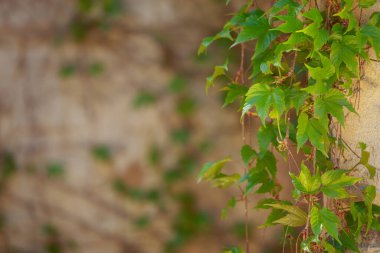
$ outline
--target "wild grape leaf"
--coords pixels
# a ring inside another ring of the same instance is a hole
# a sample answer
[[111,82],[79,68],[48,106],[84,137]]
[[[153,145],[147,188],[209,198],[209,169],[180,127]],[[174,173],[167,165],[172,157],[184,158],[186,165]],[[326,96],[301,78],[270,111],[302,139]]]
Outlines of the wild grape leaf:
[[249,89],[245,86],[232,83],[228,85],[222,90],[226,90],[227,92],[224,102],[223,107],[224,107],[232,103],[237,99],[240,97],[244,97],[244,96],[248,90]]
[[320,56],[321,60],[322,67],[312,67],[306,64],[306,66],[309,71],[310,76],[314,79],[318,81],[319,80],[326,80],[328,79],[335,74],[335,68],[329,58],[321,54]]
[[293,107],[295,107],[297,114],[304,104],[305,101],[310,95],[306,92],[302,90],[296,88],[292,88],[285,91],[285,95],[286,107],[290,108]]
[[215,178],[220,173],[223,168],[227,163],[233,161],[229,158],[225,158],[225,159],[214,162],[209,162],[205,164],[204,165],[198,175],[198,182],[200,182],[203,180],[209,181]]
[[240,174],[236,173],[231,175],[225,175],[221,173],[212,179],[211,183],[213,187],[215,187],[223,189],[228,187],[239,181],[240,177]]
[[318,207],[314,206],[313,206],[311,210],[310,217],[310,222],[312,230],[317,239],[322,230],[322,223],[320,219],[319,211]]
[[342,242],[344,247],[347,249],[351,250],[357,253],[360,253],[357,243],[357,241],[355,237],[351,232],[347,232],[343,230],[341,232],[339,237]]
[[314,113],[316,117],[324,121],[328,121],[328,114],[332,115],[338,120],[341,125],[344,125],[344,113],[343,108],[345,107],[352,112],[356,111],[351,104],[346,98],[346,96],[340,91],[336,89],[329,89],[328,91],[320,96],[316,97],[314,107]]
[[302,162],[301,167],[301,171],[298,177],[296,176],[292,173],[290,173],[291,179],[292,177],[292,182],[296,189],[304,193],[311,194],[313,194],[318,193],[321,185],[321,179],[319,174],[317,173],[316,175],[312,176],[310,171]]
[[361,150],[361,154],[360,165],[361,163],[364,167],[365,166],[369,173],[371,179],[373,179],[376,174],[377,170],[375,167],[370,164],[369,163],[370,153],[367,151],[366,150],[367,147],[365,143],[359,143],[359,145]]
[[214,67],[214,71],[212,75],[208,77],[207,76],[206,89],[206,94],[207,94],[210,87],[214,86],[214,81],[215,83],[216,78],[226,75],[226,73],[228,70],[228,60],[226,60],[226,61],[223,65],[219,65]]
[[238,35],[232,47],[245,42],[255,39],[261,38],[265,36],[265,35],[271,27],[267,19],[263,14],[262,12],[257,11],[251,14],[241,26],[241,30]]
[[280,12],[286,9],[288,9],[288,14],[291,16],[295,16],[299,11],[301,6],[296,2],[292,0],[280,0],[275,2],[270,10],[270,16],[274,16],[278,14]]
[[315,118],[309,118],[306,113],[301,113],[298,119],[297,132],[296,136],[297,142],[297,151],[305,144],[307,140],[310,140],[311,144],[314,146],[325,155],[327,156],[325,149],[325,143],[327,136],[327,127],[326,122],[322,122]]
[[313,8],[303,14],[303,16],[313,21],[314,22],[310,24],[306,27],[298,31],[303,33],[313,38],[314,48],[315,51],[319,51],[326,42],[327,42],[329,34],[327,30],[322,27],[323,18],[319,10],[315,8]]
[[379,57],[380,55],[380,30],[378,27],[371,25],[364,25],[361,29],[361,34],[366,37],[373,48],[375,52],[377,57]]
[[368,232],[372,224],[373,219],[372,210],[373,202],[376,196],[376,187],[373,185],[368,185],[363,192],[364,200],[364,202],[366,206],[368,211],[367,216],[367,232]]
[[280,31],[283,33],[292,33],[303,28],[303,24],[297,17],[291,16],[276,16],[276,18],[282,21],[284,21],[285,22],[281,24],[275,28],[271,29],[273,30]]
[[233,39],[229,30],[228,27],[225,27],[224,29],[214,36],[207,37],[203,39],[198,49],[197,54],[199,55],[205,52],[206,52],[207,48],[215,41],[223,38],[228,39],[232,41]]
[[276,134],[274,130],[272,125],[269,125],[265,126],[261,125],[257,133],[257,138],[258,142],[261,152],[265,152],[267,151],[270,144],[272,142],[275,140],[276,140]]
[[255,107],[259,117],[264,125],[269,112],[272,108],[279,117],[285,110],[285,97],[284,93],[282,89],[278,87],[271,87],[266,84],[257,83],[251,86],[248,91],[246,95],[246,100],[243,109],[242,115],[246,114],[252,107]]
[[353,40],[355,36],[347,35],[348,36],[343,36],[343,37],[342,41],[336,41],[336,40],[332,43],[330,55],[330,58],[338,74],[339,74],[339,69],[341,64],[344,63],[349,70],[355,75],[357,76],[359,74],[358,61],[356,57],[356,54],[354,50],[349,43]]
[[250,147],[252,146],[248,145],[244,145],[241,149],[241,157],[243,161],[245,166],[248,166],[251,161],[258,156],[255,150]]
[[275,209],[279,209],[287,212],[289,213],[285,216],[281,218],[274,221],[272,222],[274,223],[281,224],[287,226],[295,227],[304,226],[306,223],[307,219],[307,215],[303,210],[296,206],[291,205],[279,204],[267,204],[267,206],[269,206]]
[[353,29],[358,27],[358,22],[352,10],[353,6],[353,0],[345,0],[345,4],[343,9],[339,12],[335,14],[334,15],[334,16],[338,16],[342,19],[348,20],[348,22],[349,22],[347,27],[346,32],[347,33]]
[[369,8],[373,6],[377,1],[378,0],[359,0],[359,6],[362,8]]
[[329,235],[330,235],[337,241],[341,244],[341,242],[339,238],[338,227],[340,224],[339,218],[330,210],[326,208],[322,208],[319,213],[320,215],[320,220],[323,226],[326,230]]

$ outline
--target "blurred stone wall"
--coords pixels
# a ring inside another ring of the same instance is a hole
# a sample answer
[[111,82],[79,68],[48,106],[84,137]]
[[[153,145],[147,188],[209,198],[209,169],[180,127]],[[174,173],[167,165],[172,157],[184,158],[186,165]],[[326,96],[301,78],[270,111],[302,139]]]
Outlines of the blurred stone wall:
[[[124,10],[107,31],[95,29],[79,42],[69,36],[72,23],[78,16],[75,0],[1,0],[0,8],[0,152],[14,155],[18,172],[10,178],[1,194],[1,211],[3,218],[0,252],[61,252],[54,248],[57,242],[63,247],[63,252],[120,253],[157,253],[165,251],[163,243],[174,234],[169,222],[178,210],[173,204],[164,213],[153,203],[133,201],[122,197],[113,190],[110,183],[116,176],[142,189],[161,185],[161,172],[152,169],[147,159],[148,148],[154,143],[164,155],[162,163],[169,167],[178,151],[169,144],[171,130],[181,127],[182,123],[175,114],[173,96],[163,94],[154,105],[137,110],[132,103],[142,89],[159,94],[177,74],[187,77],[188,90],[197,100],[198,111],[192,116],[192,122],[195,142],[210,139],[213,147],[207,154],[207,161],[229,155],[237,158],[241,143],[239,117],[231,110],[222,110],[218,93],[207,97],[204,93],[204,80],[211,70],[213,62],[223,61],[223,55],[204,61],[196,60],[195,53],[198,45],[203,37],[212,34],[220,28],[228,12],[222,1],[210,0],[127,0],[123,2]],[[225,230],[230,221],[224,221],[183,248],[180,252],[220,252],[221,248],[237,240]],[[202,185],[195,185],[195,176],[191,176],[188,183],[181,188],[192,190],[200,197],[199,202],[200,208],[205,209],[218,221],[220,207],[224,206],[227,199],[224,193]],[[97,144],[108,147],[112,156],[109,162],[100,162],[93,158],[91,151]],[[151,217],[152,221],[148,229],[137,229],[133,222],[144,213]],[[270,238],[264,231],[253,236],[255,253]],[[64,175],[57,178],[48,177],[46,171],[48,167],[54,171],[64,168]]]

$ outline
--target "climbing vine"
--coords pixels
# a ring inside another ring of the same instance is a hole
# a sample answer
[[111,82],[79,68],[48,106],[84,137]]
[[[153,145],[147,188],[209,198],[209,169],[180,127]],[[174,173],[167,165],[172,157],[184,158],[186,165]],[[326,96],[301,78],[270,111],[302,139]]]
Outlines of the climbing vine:
[[[256,205],[256,209],[265,209],[271,211],[263,227],[281,224],[284,228],[283,248],[288,247],[293,252],[359,252],[359,246],[371,230],[380,230],[380,206],[373,204],[376,194],[376,187],[367,183],[367,179],[373,179],[376,174],[376,168],[369,164],[369,154],[364,143],[359,143],[361,154],[355,153],[341,135],[345,122],[345,113],[355,113],[359,99],[360,80],[364,74],[362,66],[380,55],[380,12],[374,12],[365,24],[362,19],[363,10],[374,5],[377,0],[328,0],[323,2],[304,0],[275,0],[269,9],[261,9],[255,1],[250,0],[226,22],[222,30],[214,36],[205,38],[199,47],[198,54],[203,54],[214,41],[224,39],[231,40],[231,48],[241,47],[240,66],[232,71],[227,60],[223,65],[216,66],[212,75],[207,78],[206,91],[215,85],[216,79],[228,80],[220,90],[226,91],[225,105],[239,104],[244,145],[241,149],[242,169],[233,174],[227,174],[224,170],[225,165],[233,160],[227,158],[205,164],[199,174],[199,181],[209,181],[214,187],[225,188],[237,186],[242,194],[229,200],[225,212],[239,201],[244,202],[245,216],[248,222],[250,198],[255,195],[264,196]],[[281,156],[289,162],[288,171],[294,188],[291,201],[280,199],[281,186],[277,173],[277,161]],[[338,160],[344,152],[354,152],[359,162],[353,168],[343,168]],[[257,146],[246,135],[254,117],[259,117],[260,126],[256,134]],[[245,252],[249,253],[249,235],[247,230]],[[235,247],[224,252],[244,252],[239,248]]]

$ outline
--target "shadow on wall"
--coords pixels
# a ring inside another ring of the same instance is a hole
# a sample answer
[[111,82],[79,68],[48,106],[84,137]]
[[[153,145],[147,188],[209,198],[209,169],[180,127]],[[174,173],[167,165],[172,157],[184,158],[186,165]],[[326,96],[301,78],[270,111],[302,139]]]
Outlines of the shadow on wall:
[[[228,220],[220,221],[219,210],[226,205],[227,198],[223,193],[195,183],[195,174],[202,162],[228,154],[237,157],[241,144],[240,124],[231,111],[221,109],[222,101],[218,92],[205,97],[204,80],[214,64],[223,61],[223,55],[212,58],[195,56],[197,47],[202,38],[218,30],[227,16],[223,1],[207,0],[182,1],[172,0],[105,0],[39,1],[3,0],[0,6],[0,31],[3,35],[0,41],[0,66],[3,74],[0,81],[0,131],[1,171],[0,180],[1,216],[0,251],[7,253],[35,252],[58,253],[64,252],[101,253],[219,252],[225,247],[243,240],[244,230],[241,213],[232,211]],[[269,252],[267,243],[274,236],[272,231],[259,231],[252,236],[255,252]],[[213,50],[220,53],[227,45],[222,41]],[[260,222],[259,217],[251,223],[252,231]],[[234,51],[230,57],[234,65]]]

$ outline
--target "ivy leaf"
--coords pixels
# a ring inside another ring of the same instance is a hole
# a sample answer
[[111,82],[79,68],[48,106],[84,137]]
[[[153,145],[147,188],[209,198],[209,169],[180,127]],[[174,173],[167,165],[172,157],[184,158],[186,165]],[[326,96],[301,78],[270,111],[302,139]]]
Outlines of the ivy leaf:
[[358,22],[352,11],[353,5],[353,0],[347,0],[343,1],[345,2],[344,8],[339,12],[335,14],[334,15],[334,16],[338,16],[342,19],[348,20],[349,23],[347,27],[346,32],[347,33],[353,29],[358,27]]
[[319,209],[318,207],[314,206],[312,207],[310,219],[312,230],[316,237],[321,233],[322,227],[326,229],[327,233],[330,235],[337,241],[341,244],[341,242],[339,238],[338,227],[340,223],[339,218],[330,210],[326,208],[323,208]]
[[225,175],[220,173],[220,174],[213,178],[212,181],[212,186],[215,187],[223,189],[228,187],[239,181],[240,177],[241,176],[237,173],[230,175]]
[[321,189],[322,192],[327,196],[331,198],[338,199],[342,199],[351,197],[345,189],[346,188],[341,187],[325,186],[324,185]]
[[303,33],[307,35],[312,38],[313,38],[314,47],[314,51],[319,51],[326,42],[327,42],[329,34],[327,30],[322,27],[321,27],[323,20],[323,18],[319,10],[315,8],[313,8],[303,14],[303,16],[314,21],[314,22],[309,25],[301,30],[297,31]]
[[269,206],[273,208],[283,210],[289,213],[286,216],[274,221],[273,223],[276,223],[288,226],[295,227],[303,226],[306,224],[307,220],[307,215],[303,210],[296,206],[291,205],[279,204],[267,204],[267,206]]
[[367,207],[368,212],[367,217],[368,217],[367,226],[367,234],[372,224],[373,219],[372,210],[372,205],[374,200],[376,196],[376,187],[372,185],[368,185],[363,192],[364,200],[364,202]]
[[363,143],[359,143],[359,144],[361,151],[361,155],[360,164],[361,164],[366,167],[369,173],[371,179],[373,179],[376,174],[377,170],[375,167],[370,164],[369,163],[370,154],[367,150],[366,152],[367,145]]
[[328,121],[328,114],[332,115],[339,121],[341,125],[344,125],[344,114],[343,107],[345,107],[352,112],[355,111],[352,105],[348,101],[343,93],[336,89],[329,89],[328,91],[315,99],[314,110],[315,116],[319,118],[324,121]]
[[340,240],[338,234],[338,226],[340,223],[339,218],[330,210],[326,208],[322,208],[319,212],[319,218],[324,228],[325,228],[329,235],[330,235],[337,241],[341,244],[342,244]]
[[299,89],[294,88],[285,92],[285,96],[286,104],[290,106],[286,106],[288,107],[294,107],[297,113],[298,115],[298,113],[304,104],[305,100],[309,97],[309,94],[308,93],[304,91]]
[[305,220],[300,217],[293,214],[287,214],[286,216],[275,221],[274,222],[274,223],[281,224],[285,226],[296,227],[300,227],[305,225],[306,224],[306,220]]
[[299,12],[299,8],[301,7],[298,3],[292,0],[279,0],[274,3],[270,11],[272,17],[273,16],[274,16],[287,8],[288,10],[288,14],[292,16],[294,16]]
[[255,106],[259,117],[264,125],[270,109],[273,109],[278,116],[279,116],[284,112],[285,108],[285,97],[284,93],[282,89],[278,87],[271,87],[266,84],[257,83],[251,86],[248,91],[246,97],[245,103],[243,109],[242,115],[246,114],[251,108]]
[[261,125],[257,133],[257,138],[260,150],[262,151],[260,152],[265,152],[267,151],[270,144],[272,142],[276,140],[276,134],[274,130],[272,125],[266,125],[268,126]]
[[203,39],[198,49],[197,54],[200,55],[205,52],[206,52],[207,48],[215,41],[221,39],[228,39],[232,41],[233,39],[231,35],[230,31],[228,27],[225,27],[224,29],[214,36],[207,37]]
[[275,28],[271,29],[272,30],[280,31],[283,33],[292,33],[303,28],[303,24],[300,20],[293,16],[276,16],[276,18],[282,21],[284,21],[285,22],[281,24]]
[[209,162],[205,164],[204,165],[198,175],[198,183],[202,181],[203,180],[210,181],[214,179],[214,178],[218,176],[223,168],[227,163],[233,161],[229,158],[225,158],[225,159],[219,161],[213,162]]
[[208,91],[210,87],[214,86],[215,79],[221,76],[224,76],[228,70],[228,60],[226,60],[226,61],[223,65],[219,65],[214,67],[214,71],[212,75],[208,77],[207,76],[206,89],[206,94],[208,94]]
[[310,194],[314,194],[318,192],[321,185],[321,179],[318,173],[314,176],[312,176],[310,171],[302,162],[301,167],[301,171],[298,177],[296,176],[292,173],[290,173],[291,179],[292,177],[292,182],[296,189],[304,193]]
[[373,6],[377,1],[378,0],[359,0],[358,3],[359,1],[359,6],[362,8],[369,8]]
[[230,247],[225,249],[224,248],[223,253],[243,253],[245,252],[241,249],[237,247]]
[[310,76],[315,80],[326,80],[333,76],[335,73],[335,68],[329,58],[323,55],[320,55],[322,66],[323,67],[312,67],[306,64],[305,64],[307,68],[309,71]]
[[312,230],[316,238],[318,238],[322,230],[322,222],[320,219],[319,211],[318,207],[314,206],[313,206],[311,210],[310,217],[310,222]]
[[347,171],[345,170],[330,170],[323,174],[321,177],[322,184],[325,186],[329,186],[337,188],[340,187],[344,187],[351,186],[363,179],[346,175]]
[[311,144],[314,146],[326,156],[327,156],[325,149],[325,143],[327,136],[327,129],[326,122],[322,122],[315,118],[309,118],[306,113],[300,113],[298,120],[296,139],[297,139],[297,152],[305,144],[307,140],[310,140]]
[[257,154],[256,151],[251,148],[252,147],[248,145],[244,145],[241,150],[241,157],[243,161],[245,166],[247,167],[256,156],[257,158]]
[[224,107],[234,102],[237,98],[242,97],[245,95],[248,90],[249,89],[245,86],[236,84],[230,84],[222,90],[227,90],[227,95],[226,95],[223,107]]
[[359,249],[358,248],[356,240],[354,236],[354,235],[343,230],[340,234],[340,237],[339,237],[342,242],[344,247],[355,252],[360,253]]
[[238,35],[236,39],[234,44],[230,47],[233,47],[237,45],[251,40],[260,38],[264,37],[268,30],[271,28],[269,23],[265,16],[264,16],[262,11],[256,10],[250,15],[242,25],[241,30]]
[[358,61],[356,58],[356,55],[353,48],[351,47],[352,43],[355,43],[355,36],[347,35],[348,36],[343,36],[343,37],[342,41],[335,41],[332,43],[330,55],[331,60],[337,72],[338,75],[339,73],[339,69],[341,64],[344,63],[349,70],[355,75],[357,76],[359,74]]
[[380,55],[380,30],[378,27],[371,25],[366,25],[361,28],[361,34],[365,36],[366,37],[373,48],[375,52],[377,57],[379,57]]

